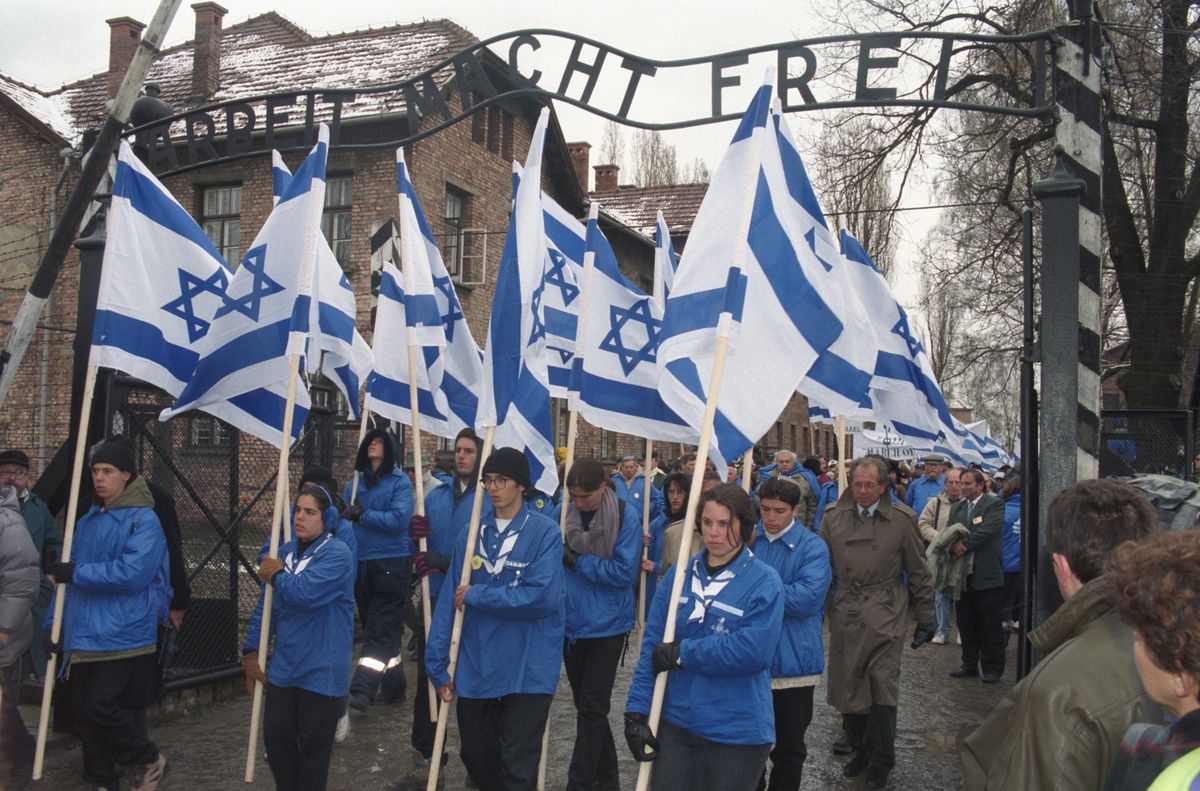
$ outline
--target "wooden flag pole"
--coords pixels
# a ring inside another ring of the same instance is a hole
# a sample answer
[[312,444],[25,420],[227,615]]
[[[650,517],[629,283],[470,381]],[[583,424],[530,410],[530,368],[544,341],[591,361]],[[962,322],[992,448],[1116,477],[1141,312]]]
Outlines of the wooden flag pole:
[[838,454],[838,489],[839,493],[845,491],[847,479],[846,460],[845,447],[846,443],[845,420],[844,416],[836,416],[835,421],[836,438]]
[[[60,560],[67,563],[70,559],[82,481],[84,462],[88,450],[87,445],[91,408],[94,395],[97,366],[89,365],[86,372],[79,425],[74,458],[64,538]],[[48,655],[39,721],[32,775],[33,780],[41,780],[52,697],[56,674],[59,651],[52,651]],[[56,586],[55,606],[51,631],[51,641],[55,646],[60,643],[62,635],[62,623],[67,585],[59,582]]]
[[[364,397],[360,425],[360,429],[356,446],[356,454],[358,449],[361,445],[367,431],[367,426],[370,413],[366,405],[366,400]],[[351,489],[349,506],[355,504],[361,476],[361,472],[357,470],[357,465],[355,469],[354,477]]]
[[[650,527],[651,497],[652,483],[650,475],[651,460],[653,451],[653,441],[647,436],[645,450],[645,466],[644,481],[645,485],[643,515],[643,539],[642,562],[648,560],[648,540],[650,533]],[[647,572],[643,568],[640,572],[640,580],[637,610],[637,629],[640,633],[644,628],[647,576]]]
[[[691,545],[698,508],[703,477],[707,465],[701,457],[702,453],[706,459],[711,443],[713,427],[733,316],[727,312],[721,314],[717,328],[717,344],[697,449],[697,462],[694,467],[679,549],[676,559],[669,601],[675,604],[681,594],[691,551]],[[666,671],[656,676],[648,722],[650,730],[657,733],[666,692],[667,676]],[[675,640],[677,606],[668,606],[662,642],[670,643]],[[648,791],[653,762],[640,762],[636,791]]]
[[[415,501],[414,514],[425,516],[424,494],[424,483],[419,413],[417,408],[419,391],[415,374],[416,356],[416,347],[410,343],[407,347],[409,376],[410,414],[413,436],[413,446]],[[432,616],[428,575],[422,577],[420,582],[425,641],[427,646]],[[437,694],[432,682],[427,678],[430,722],[436,722],[438,717]],[[419,550],[423,553],[429,549],[427,539],[423,538],[419,540]]]
[[[281,521],[286,496],[288,455],[290,449],[300,358],[298,352],[290,355],[288,385],[280,439],[279,466],[277,476],[268,557],[278,557],[281,533]],[[256,680],[253,698],[244,781],[249,784],[254,782],[257,744],[264,690],[264,683]],[[258,652],[259,669],[265,673],[273,599],[273,587],[267,583],[264,588]]]
[[[459,585],[469,585],[475,546],[477,542],[481,518],[482,498],[485,494],[482,482],[482,471],[484,463],[490,454],[496,426],[487,426],[483,446],[476,474],[476,495],[473,502]],[[441,756],[444,749],[449,709],[449,701],[440,701],[434,742],[426,791],[436,791],[441,767]],[[463,610],[456,609],[452,626],[449,654],[448,675],[453,682],[457,662],[464,614]]]
[[742,487],[749,496],[752,490],[751,475],[754,467],[753,448],[743,455],[742,476],[743,474]]

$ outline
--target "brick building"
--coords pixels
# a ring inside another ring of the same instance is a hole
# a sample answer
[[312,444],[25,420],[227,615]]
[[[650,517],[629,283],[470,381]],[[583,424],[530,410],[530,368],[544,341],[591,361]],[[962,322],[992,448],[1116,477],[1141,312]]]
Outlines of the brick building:
[[[478,101],[469,86],[485,79],[501,93],[519,80],[502,59],[478,49],[471,71],[437,65],[479,40],[457,25],[441,20],[314,37],[273,11],[224,28],[225,9],[213,2],[194,3],[195,38],[159,54],[146,80],[177,113],[249,96],[241,115],[214,113],[206,131],[190,120],[172,125],[171,144],[153,140],[141,150],[159,173],[197,159],[196,149],[229,152],[238,137],[260,154],[198,167],[164,177],[164,182],[232,262],[236,262],[271,210],[269,145],[293,149],[284,157],[293,169],[303,156],[301,116],[335,122],[335,142],[329,158],[325,233],[359,297],[359,327],[369,339],[371,239],[396,213],[394,151],[374,144],[411,135],[436,122],[427,84],[424,107],[409,107],[414,97],[396,90],[340,96],[335,89],[390,85],[430,69],[434,88],[453,113]],[[47,93],[0,76],[0,130],[6,143],[0,155],[0,321],[11,321],[63,203],[79,173],[79,153],[90,129],[97,128],[140,39],[144,25],[127,17],[110,20],[109,69]],[[508,219],[512,159],[523,157],[543,101],[512,97],[477,110],[465,120],[409,145],[405,151],[416,188],[443,252],[476,340],[484,341],[496,270]],[[590,166],[588,143],[568,143],[553,114],[544,159],[543,188],[572,214],[584,217],[590,198],[602,202],[601,222],[629,279],[649,291],[652,277],[654,212],[662,207],[680,251],[707,185],[646,188],[618,187],[616,166]],[[0,418],[2,442],[29,449],[41,469],[65,439],[68,427],[79,271],[78,254],[72,251]],[[763,452],[783,448],[833,455],[832,431],[809,427],[805,401],[798,396],[762,443]],[[172,443],[183,453],[220,454],[230,441],[228,429],[200,413],[178,418]],[[642,451],[643,441],[581,423],[578,451],[609,459]],[[333,434],[339,470],[344,477],[358,426],[342,422]],[[331,89],[306,107],[278,95],[315,86]],[[565,444],[567,409],[554,403],[557,444]],[[266,460],[271,455],[246,439],[240,451]],[[683,450],[674,444],[661,450],[668,459]],[[592,169],[597,187],[588,193]]]

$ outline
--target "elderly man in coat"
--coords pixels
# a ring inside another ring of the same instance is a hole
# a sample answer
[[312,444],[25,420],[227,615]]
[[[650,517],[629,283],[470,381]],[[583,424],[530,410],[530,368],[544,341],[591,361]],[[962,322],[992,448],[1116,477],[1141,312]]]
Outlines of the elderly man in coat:
[[932,585],[914,512],[904,504],[893,502],[886,496],[889,468],[883,457],[867,456],[853,461],[849,476],[850,486],[822,519],[820,534],[829,546],[835,591],[829,613],[828,702],[843,714],[843,724],[855,753],[842,772],[849,778],[867,772],[868,788],[884,788],[895,760],[894,749],[900,668],[910,597],[918,622],[912,645],[914,649],[933,638],[935,630]]

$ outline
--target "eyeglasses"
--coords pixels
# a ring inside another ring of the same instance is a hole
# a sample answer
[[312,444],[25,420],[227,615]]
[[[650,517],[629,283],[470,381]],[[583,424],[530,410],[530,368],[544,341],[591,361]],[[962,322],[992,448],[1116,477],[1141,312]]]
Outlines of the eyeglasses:
[[503,476],[484,476],[481,481],[483,486],[486,488],[505,488],[513,479]]
[[852,482],[850,485],[852,489],[863,491],[873,490],[880,487],[882,484],[875,482]]
[[21,468],[9,469],[0,469],[0,477],[5,477],[21,479],[27,476],[28,472],[26,469]]

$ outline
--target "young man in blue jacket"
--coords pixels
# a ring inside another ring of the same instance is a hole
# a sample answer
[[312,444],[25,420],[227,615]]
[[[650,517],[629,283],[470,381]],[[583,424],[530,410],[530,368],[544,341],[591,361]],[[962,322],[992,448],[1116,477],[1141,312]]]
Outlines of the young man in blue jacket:
[[[350,685],[350,708],[359,712],[367,711],[374,701],[390,659],[399,655],[399,639],[411,590],[411,548],[408,530],[413,511],[413,488],[408,476],[396,467],[396,448],[387,430],[376,428],[367,433],[358,450],[355,467],[358,478],[357,492],[352,479],[346,486],[347,517],[354,523],[358,551],[355,596],[363,631],[361,654]],[[392,671],[402,673],[402,668],[397,667]]]
[[[455,474],[453,482],[425,492],[425,512],[427,551],[413,556],[413,573],[416,580],[428,575],[432,612],[435,608],[446,577],[445,573],[457,546],[464,542],[477,492],[478,465],[482,442],[473,429],[468,427],[460,431],[455,439],[454,462]],[[413,705],[411,744],[414,750],[413,769],[409,775],[388,787],[388,791],[421,791],[425,789],[435,738],[435,723],[430,721],[425,663],[426,648],[423,628],[417,628],[417,674]],[[481,507],[481,518],[487,520],[493,513],[491,498],[484,497]],[[413,521],[419,539],[420,521],[414,517]]]
[[775,743],[770,755],[771,768],[769,786],[765,771],[758,787],[772,791],[799,791],[806,754],[805,733],[812,719],[814,689],[824,669],[822,626],[823,607],[832,576],[827,545],[795,517],[800,501],[800,489],[787,479],[770,479],[759,488],[760,521],[756,527],[755,556],[779,573],[783,586],[783,628],[771,668],[771,690],[775,723]]
[[[52,565],[50,577],[66,586],[62,639],[63,667],[71,675],[73,716],[83,747],[84,780],[99,789],[118,789],[122,776],[117,766],[129,767],[132,791],[154,791],[165,773],[167,761],[148,736],[143,710],[156,698],[159,675],[156,658],[158,627],[168,621],[171,596],[166,539],[153,509],[154,501],[144,479],[137,476],[133,450],[128,444],[110,441],[101,445],[92,456],[91,477],[97,501],[75,527],[71,562],[59,561]],[[46,621],[52,620],[54,607],[50,608]]]
[[[775,735],[769,674],[783,623],[783,590],[779,575],[750,552],[747,544],[753,541],[755,521],[748,494],[734,485],[722,483],[702,496],[699,513],[703,547],[682,570],[674,566],[663,578],[646,624],[639,659],[632,680],[625,713],[625,736],[636,761],[656,761],[651,783],[652,790],[703,789],[710,791],[751,791],[758,783]],[[657,673],[669,672],[658,734],[651,733],[647,720]],[[676,629],[674,642],[662,642],[668,607],[676,607]],[[671,600],[672,579],[680,571],[686,575],[679,602]]]
[[[482,521],[475,546],[471,548],[469,583],[459,585],[467,553],[465,541],[456,547],[433,618],[426,653],[426,669],[443,702],[459,697],[456,708],[462,759],[471,778],[482,791],[532,791],[536,786],[542,736],[559,676],[564,619],[563,546],[559,527],[548,517],[533,511],[523,498],[532,488],[528,463],[521,451],[502,447],[491,454],[483,468],[482,483],[495,508],[494,516]],[[450,641],[455,609],[463,612],[456,674],[448,675]]]
[[608,718],[613,684],[628,632],[632,629],[635,618],[634,584],[637,579],[642,546],[641,511],[626,501],[622,501],[607,483],[604,466],[593,458],[577,458],[566,477],[567,508],[563,558],[566,593],[566,623],[563,658],[577,713],[577,736],[568,772],[567,791],[615,791],[619,789],[618,761]]

